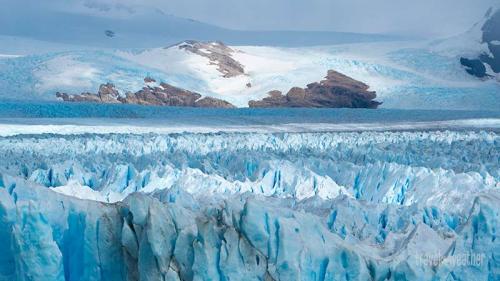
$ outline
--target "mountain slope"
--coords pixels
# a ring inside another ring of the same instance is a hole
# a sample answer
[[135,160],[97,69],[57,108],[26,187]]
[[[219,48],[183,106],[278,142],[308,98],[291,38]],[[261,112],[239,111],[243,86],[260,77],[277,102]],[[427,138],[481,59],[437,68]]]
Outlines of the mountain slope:
[[[77,46],[84,48],[118,48],[122,49],[147,48],[170,45],[186,39],[192,39],[200,41],[215,40],[221,40],[234,45],[258,45],[303,46],[390,40],[394,37],[372,34],[361,34],[336,32],[280,31],[245,31],[226,29],[194,20],[182,18],[164,13],[160,10],[151,7],[126,5],[110,6],[89,5],[86,1],[70,1],[64,5],[54,7],[27,0],[23,0],[18,3],[9,4],[9,8],[0,10],[0,53],[17,54],[26,54],[39,53],[45,51],[59,51],[73,49]],[[30,42],[28,46],[21,42]]]
[[131,134],[84,133],[58,134],[15,134],[10,137],[0,137],[0,153],[5,156],[0,163],[0,239],[5,247],[0,247],[0,280],[22,280],[26,276],[39,280],[93,279],[89,276],[105,276],[105,280],[311,280],[453,280],[452,276],[460,276],[467,280],[498,280],[500,263],[497,257],[500,248],[496,230],[499,224],[500,182],[498,163],[500,141],[497,132],[447,131],[312,133],[194,133],[156,134],[135,132]]
[[[131,51],[125,50],[92,50],[59,52],[25,56],[0,58],[0,100],[56,100],[55,92],[78,94],[85,92],[95,92],[101,84],[113,83],[122,95],[128,91],[135,92],[143,88],[145,76],[206,96],[225,100],[239,107],[247,107],[250,100],[260,100],[266,97],[269,91],[276,90],[285,93],[293,87],[302,87],[313,82],[321,81],[329,70],[334,70],[369,85],[369,90],[377,92],[377,101],[383,102],[382,108],[449,109],[486,109],[497,110],[500,106],[500,87],[498,83],[484,82],[469,75],[465,72],[455,54],[435,51],[425,42],[366,43],[333,46],[290,48],[240,46],[226,46],[219,42],[208,42],[200,44],[197,52],[193,52],[182,46],[191,46],[193,42],[183,42],[166,48],[154,48]],[[228,76],[220,69],[236,63],[241,68],[237,75]],[[217,46],[222,49],[228,48],[232,51],[212,57],[213,50],[208,50],[205,46]]]

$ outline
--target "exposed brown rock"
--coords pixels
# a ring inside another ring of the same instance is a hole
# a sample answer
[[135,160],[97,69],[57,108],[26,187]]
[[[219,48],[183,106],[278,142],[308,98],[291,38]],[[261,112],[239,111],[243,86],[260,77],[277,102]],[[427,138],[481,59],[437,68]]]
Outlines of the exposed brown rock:
[[245,74],[244,66],[234,59],[233,59],[232,55],[235,51],[227,46],[221,42],[200,42],[192,40],[188,40],[179,45],[179,48],[207,58],[210,60],[210,64],[217,65],[218,67],[218,71],[222,73],[225,78],[235,77],[236,76]]
[[156,80],[150,77],[145,77],[144,80],[145,83],[152,83],[156,82]]
[[[138,104],[143,105],[172,106],[210,107],[231,108],[235,106],[226,101],[210,97],[201,98],[200,94],[179,88],[162,82],[159,87],[153,87],[147,86],[134,93],[128,91],[124,96],[120,96],[119,92],[115,89],[113,84],[108,83],[100,86],[98,94],[88,93],[83,93],[79,95],[69,95],[65,93],[56,92],[56,96],[64,101],[71,102],[85,102],[108,103]],[[146,83],[155,81],[149,78],[144,79]]]
[[177,106],[194,106],[195,101],[202,96],[199,94],[175,87],[165,83],[161,83],[160,87],[145,87],[137,92],[135,93],[128,93],[122,101],[124,103],[147,105]]
[[120,103],[120,101],[118,101],[119,93],[114,87],[115,87],[113,84],[109,83],[105,84],[101,84],[99,88],[98,95],[100,99],[103,103]]
[[279,91],[273,91],[269,92],[267,97],[259,101],[249,101],[249,107],[305,107],[328,108],[377,108],[381,103],[373,100],[376,98],[376,93],[372,91],[368,91],[369,86],[363,83],[333,70],[329,70],[325,80],[309,84],[306,88],[302,88],[294,87],[290,89],[288,93],[284,95]]
[[205,97],[196,101],[195,104],[196,107],[200,107],[211,108],[209,107],[218,108],[236,108],[235,106],[228,102],[224,100],[214,98],[210,97]]

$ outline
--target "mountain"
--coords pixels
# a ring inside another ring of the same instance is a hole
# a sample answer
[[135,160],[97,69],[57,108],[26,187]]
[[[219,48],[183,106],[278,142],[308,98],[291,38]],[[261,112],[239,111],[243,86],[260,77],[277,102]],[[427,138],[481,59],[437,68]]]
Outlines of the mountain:
[[144,88],[144,78],[149,77],[169,85],[206,96],[226,101],[238,107],[247,107],[250,100],[261,100],[267,97],[269,92],[275,90],[285,93],[294,87],[300,87],[323,80],[329,70],[333,70],[365,84],[377,95],[377,101],[382,102],[381,108],[430,109],[484,109],[497,110],[500,106],[500,87],[498,83],[485,83],[467,74],[460,64],[457,54],[452,51],[437,51],[425,41],[378,42],[295,48],[262,46],[229,46],[221,42],[183,41],[168,47],[128,50],[89,49],[85,50],[54,52],[13,57],[0,57],[0,100],[31,101],[57,101],[56,92],[74,95],[86,92],[95,93],[102,84],[112,83],[121,95],[125,96],[127,92],[136,92]]
[[469,30],[465,33],[449,38],[433,42],[432,49],[438,52],[443,53],[452,54],[459,57],[460,62],[468,73],[479,78],[496,78],[500,82],[500,8],[490,8],[486,13],[483,19],[477,23]]

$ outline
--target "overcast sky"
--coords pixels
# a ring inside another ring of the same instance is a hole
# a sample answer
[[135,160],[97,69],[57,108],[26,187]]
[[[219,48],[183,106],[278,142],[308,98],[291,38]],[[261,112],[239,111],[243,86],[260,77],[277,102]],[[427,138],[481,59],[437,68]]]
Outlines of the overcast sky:
[[151,0],[166,13],[171,13],[179,16],[188,17],[222,26],[243,29],[286,29],[346,31],[380,33],[409,33],[419,35],[441,35],[462,32],[483,16],[488,8],[500,2],[499,0],[250,0],[179,0]]
[[373,33],[385,33],[425,37],[445,36],[460,33],[468,29],[483,16],[488,8],[499,4],[500,0],[44,0],[0,0],[2,4],[2,9],[9,10],[9,6],[19,8],[20,2],[32,2],[32,6],[46,6],[52,9],[63,5],[65,9],[81,6],[82,2],[93,10],[120,9],[125,11],[130,7],[153,7],[169,14],[193,19],[227,28],[251,30],[316,30]]

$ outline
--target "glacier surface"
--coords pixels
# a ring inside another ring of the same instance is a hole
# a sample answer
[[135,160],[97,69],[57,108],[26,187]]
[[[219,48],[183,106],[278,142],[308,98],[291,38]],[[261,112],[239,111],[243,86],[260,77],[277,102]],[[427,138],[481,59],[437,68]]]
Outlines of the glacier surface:
[[211,132],[112,132],[92,133],[88,130],[64,134],[41,132],[4,134],[0,139],[0,239],[5,246],[0,248],[0,280],[498,280],[500,276],[500,245],[498,237],[500,193],[500,137],[497,130],[437,130],[338,132],[215,131]]

